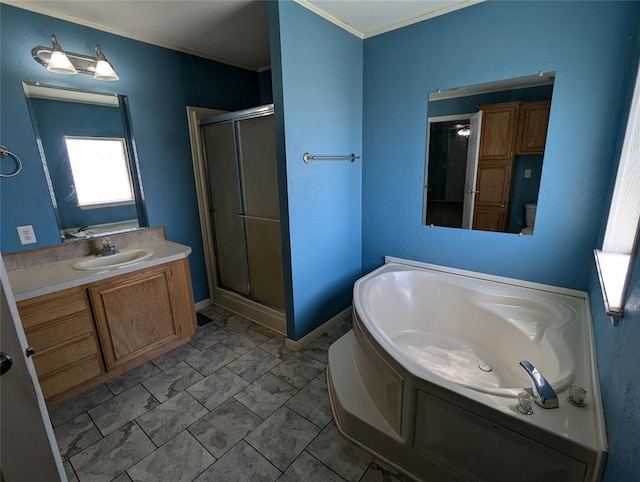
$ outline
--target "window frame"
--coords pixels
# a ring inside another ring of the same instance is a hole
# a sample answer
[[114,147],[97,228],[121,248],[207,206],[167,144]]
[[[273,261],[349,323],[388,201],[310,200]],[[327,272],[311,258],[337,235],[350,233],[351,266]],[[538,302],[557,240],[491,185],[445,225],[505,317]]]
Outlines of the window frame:
[[[640,239],[640,67],[637,74],[618,167],[602,247],[594,250],[594,257],[606,312],[615,327],[624,315],[626,299],[636,261]],[[630,227],[626,221],[629,217],[633,218]]]
[[131,193],[131,198],[119,200],[91,203],[81,203],[78,194],[77,188],[75,188],[76,201],[76,205],[79,209],[86,210],[123,206],[135,204],[136,200],[136,196],[131,163],[129,157],[126,137],[91,136],[64,135],[65,146],[74,183],[74,187],[77,183],[74,173],[73,164],[69,151],[67,140],[77,140],[118,141],[122,148],[123,159],[126,169],[128,185]]

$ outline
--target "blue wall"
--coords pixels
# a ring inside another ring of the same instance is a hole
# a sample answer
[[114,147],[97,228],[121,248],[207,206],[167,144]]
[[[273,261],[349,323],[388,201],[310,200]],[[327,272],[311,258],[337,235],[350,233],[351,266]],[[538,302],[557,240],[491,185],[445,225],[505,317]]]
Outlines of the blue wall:
[[[53,245],[59,242],[58,231],[21,83],[22,80],[100,92],[115,92],[128,96],[150,226],[166,226],[168,239],[193,247],[190,264],[196,301],[208,298],[208,292],[185,106],[190,105],[232,111],[260,105],[258,74],[253,72],[154,46],[2,4],[0,10],[2,56],[1,61],[0,94],[1,142],[24,160],[24,171],[16,177],[0,180],[1,222],[0,252],[7,252]],[[31,49],[37,45],[49,45],[52,32],[56,34],[63,48],[69,51],[90,54],[98,42],[121,78],[116,82],[100,82],[87,75],[68,76],[50,73],[31,58]],[[15,226],[33,224],[38,244],[20,246]]]
[[351,304],[353,282],[361,275],[361,188],[362,166],[366,159],[351,163],[347,161],[303,162],[302,156],[305,151],[317,155],[344,155],[361,152],[362,126],[362,41],[297,4],[288,1],[270,4],[270,28],[272,37],[272,69],[274,73],[274,96],[281,143],[280,160],[286,159],[287,200],[280,205],[288,205],[288,229],[291,246],[290,273],[285,274],[292,284],[293,297],[288,306],[288,337],[297,340]]
[[603,400],[609,447],[609,454],[604,478],[605,482],[628,482],[640,480],[640,362],[638,354],[640,347],[640,259],[639,257],[633,273],[624,316],[618,326],[614,328],[606,315],[597,275],[593,274],[590,289],[591,309],[595,333],[601,392]]
[[103,224],[133,219],[137,219],[136,206],[132,204],[120,206],[85,209],[79,208],[74,186],[75,183],[65,143],[64,136],[114,137],[125,138],[120,111],[115,105],[114,107],[46,99],[32,98],[29,102],[38,126],[38,130],[56,198],[61,229],[78,228],[87,225]]
[[[591,256],[600,228],[599,222],[605,199],[623,97],[626,66],[634,43],[627,39],[636,33],[640,11],[638,2],[486,2],[366,40],[364,44],[363,205],[363,270],[369,271],[382,263],[384,254],[573,288],[588,289],[592,263]],[[556,71],[551,113],[534,236],[524,236],[423,226],[421,222],[428,92],[533,74],[539,71]]]

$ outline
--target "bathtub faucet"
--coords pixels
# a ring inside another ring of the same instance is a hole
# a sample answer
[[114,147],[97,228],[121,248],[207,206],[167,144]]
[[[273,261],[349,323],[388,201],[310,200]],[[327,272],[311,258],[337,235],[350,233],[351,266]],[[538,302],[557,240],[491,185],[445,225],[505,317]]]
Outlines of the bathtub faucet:
[[534,399],[537,404],[546,409],[557,408],[559,405],[557,395],[556,393],[549,383],[535,367],[528,360],[523,360],[518,363],[525,371],[530,378]]

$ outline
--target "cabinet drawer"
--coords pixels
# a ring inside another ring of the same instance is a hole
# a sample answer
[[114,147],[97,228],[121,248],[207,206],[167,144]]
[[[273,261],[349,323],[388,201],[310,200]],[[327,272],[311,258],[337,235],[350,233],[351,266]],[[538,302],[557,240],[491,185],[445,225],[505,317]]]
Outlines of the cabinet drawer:
[[48,324],[31,331],[26,335],[30,346],[38,353],[46,349],[89,333],[93,333],[93,321],[89,312],[84,311],[67,318],[57,323]]
[[82,289],[64,290],[50,295],[45,295],[18,303],[18,307],[23,326],[26,331],[32,330],[46,323],[73,315],[77,313],[90,310],[86,291]]
[[101,363],[97,356],[84,362],[49,377],[44,378],[40,378],[40,383],[43,394],[46,399],[51,397],[91,379],[101,374],[102,370]]
[[58,346],[40,353],[36,353],[34,357],[34,363],[40,379],[53,373],[66,368],[82,360],[91,356],[98,356],[98,348],[95,340],[93,336],[89,334],[82,338],[75,339],[63,345]]

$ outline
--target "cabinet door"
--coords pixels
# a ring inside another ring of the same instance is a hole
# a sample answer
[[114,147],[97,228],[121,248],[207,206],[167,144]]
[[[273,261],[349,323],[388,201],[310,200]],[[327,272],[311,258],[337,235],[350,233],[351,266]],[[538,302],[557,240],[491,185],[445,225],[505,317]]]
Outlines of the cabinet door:
[[480,161],[478,168],[476,188],[477,192],[474,210],[474,229],[504,232],[511,184],[512,160],[503,160],[501,161]]
[[168,264],[138,272],[121,276],[93,284],[89,287],[89,293],[94,309],[94,313],[106,363],[108,369],[124,364],[162,345],[173,341],[181,337],[180,329],[172,301],[172,265]]
[[481,106],[483,114],[479,156],[480,159],[503,159],[512,158],[515,148],[516,131],[519,106],[519,102],[497,104]]
[[519,154],[542,154],[545,147],[550,109],[550,101],[543,101],[539,102],[523,103],[519,117],[518,140],[516,152]]
[[490,208],[479,206],[474,210],[474,220],[473,229],[498,232],[504,231],[505,227],[505,215],[504,211],[500,209]]

